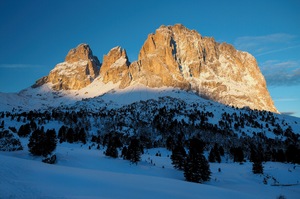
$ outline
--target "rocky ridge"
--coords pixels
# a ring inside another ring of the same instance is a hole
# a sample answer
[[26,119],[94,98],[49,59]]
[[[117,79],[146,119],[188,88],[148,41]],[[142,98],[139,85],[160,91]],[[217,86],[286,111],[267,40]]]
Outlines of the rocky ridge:
[[152,88],[166,86],[179,88],[185,90],[193,90],[203,97],[228,105],[239,107],[248,107],[252,109],[265,110],[274,112],[278,112],[274,105],[266,86],[266,82],[260,70],[254,57],[248,53],[236,50],[232,45],[225,43],[218,43],[213,38],[201,36],[197,31],[188,29],[179,23],[173,26],[162,26],[153,33],[149,34],[139,53],[138,60],[130,63],[125,50],[120,47],[116,47],[110,50],[108,54],[104,56],[103,63],[99,71],[100,64],[97,58],[93,55],[88,45],[82,44],[68,53],[65,62],[59,64],[52,70],[48,76],[36,82],[40,85],[46,82],[52,82],[54,90],[78,90],[92,83],[97,76],[97,81],[119,83],[119,88],[125,88],[135,84],[142,84]]

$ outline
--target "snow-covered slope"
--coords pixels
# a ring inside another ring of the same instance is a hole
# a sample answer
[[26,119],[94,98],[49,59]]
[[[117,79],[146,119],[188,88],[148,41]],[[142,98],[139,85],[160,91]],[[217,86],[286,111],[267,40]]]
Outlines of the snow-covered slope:
[[[101,81],[95,81],[86,87],[79,90],[67,90],[55,91],[51,88],[53,84],[49,83],[45,84],[37,88],[30,87],[21,91],[18,93],[0,93],[0,111],[7,111],[16,110],[20,112],[23,111],[38,110],[40,109],[45,110],[63,105],[71,105],[84,99],[85,103],[89,105],[89,101],[95,102],[92,98],[97,98],[97,100],[108,104],[112,104],[116,106],[120,106],[140,101],[140,100],[157,99],[164,96],[169,96],[182,99],[188,99],[196,101],[204,99],[193,92],[189,92],[183,91],[178,88],[167,87],[155,88],[150,88],[140,84],[135,84],[124,89],[119,89],[119,83],[115,84],[110,82],[105,84]],[[99,102],[98,107],[104,106]]]
[[[265,175],[254,175],[251,171],[251,163],[246,163],[242,165],[235,163],[211,163],[212,180],[204,184],[189,183],[185,181],[182,172],[173,169],[169,156],[171,152],[161,148],[148,150],[143,156],[141,161],[138,165],[132,164],[125,160],[108,158],[103,155],[103,150],[87,149],[87,146],[80,147],[80,145],[60,144],[56,150],[59,162],[55,165],[50,165],[40,162],[40,159],[29,155],[26,151],[12,152],[0,152],[0,198],[95,198],[154,198],[158,199],[167,198],[222,198],[226,199],[237,198],[267,198],[274,199],[281,195],[289,199],[295,199],[299,197],[300,193],[300,185],[293,185],[299,183],[300,167],[289,164],[275,163],[265,163]],[[158,151],[163,155],[161,157],[155,156]],[[269,176],[266,184],[263,183],[263,179]],[[278,185],[284,186],[272,186],[277,183],[272,179],[272,177],[276,180]],[[217,172],[219,167],[222,172]]]

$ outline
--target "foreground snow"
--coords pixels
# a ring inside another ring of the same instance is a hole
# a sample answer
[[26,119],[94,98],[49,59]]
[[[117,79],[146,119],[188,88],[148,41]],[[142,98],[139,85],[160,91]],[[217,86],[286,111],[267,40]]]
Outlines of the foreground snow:
[[[246,163],[242,165],[235,163],[231,163],[211,164],[212,177],[211,181],[204,184],[189,183],[185,181],[182,172],[173,169],[169,156],[172,153],[164,149],[153,149],[149,150],[143,155],[142,160],[138,165],[132,165],[127,161],[119,159],[113,159],[103,156],[103,150],[89,150],[87,145],[82,146],[74,144],[63,144],[58,146],[56,152],[59,162],[55,165],[50,165],[40,162],[41,158],[34,157],[29,155],[27,150],[16,152],[0,152],[0,198],[201,198],[276,198],[281,195],[285,196],[287,199],[294,198],[299,198],[300,192],[300,169],[299,165],[284,164],[280,163],[265,163],[265,175],[254,175],[251,171],[251,163]],[[266,186],[263,182],[263,179],[268,176]],[[161,157],[154,156],[157,152],[161,152]],[[275,184],[280,185],[292,185],[290,186],[271,186]],[[221,172],[218,172],[218,168],[221,168]]]

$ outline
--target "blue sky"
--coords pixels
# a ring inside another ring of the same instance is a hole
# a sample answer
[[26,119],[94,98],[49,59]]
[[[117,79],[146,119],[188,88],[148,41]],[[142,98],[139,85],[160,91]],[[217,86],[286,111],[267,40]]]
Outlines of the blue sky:
[[214,0],[185,0],[181,1],[173,0],[156,0],[148,1],[138,0],[128,1],[110,0],[87,1],[65,0],[0,0],[0,92],[16,92],[31,85],[39,78],[48,74],[51,69],[58,63],[63,61],[68,51],[81,43],[89,43],[94,53],[101,60],[110,49],[116,46],[121,46],[127,50],[130,61],[136,60],[140,49],[146,39],[148,34],[153,32],[161,25],[172,25],[180,23],[191,29],[197,30],[201,35],[213,37],[218,41],[233,44],[237,49],[249,52],[255,56],[261,69],[267,81],[268,88],[279,111],[300,117],[300,5],[300,1],[296,0],[235,0],[218,1]]

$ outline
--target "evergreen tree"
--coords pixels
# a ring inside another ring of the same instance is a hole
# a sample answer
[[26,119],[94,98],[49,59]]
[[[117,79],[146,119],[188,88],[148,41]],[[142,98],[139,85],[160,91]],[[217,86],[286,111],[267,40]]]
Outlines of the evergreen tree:
[[193,138],[190,142],[189,153],[187,157],[184,169],[184,175],[187,181],[199,183],[210,180],[210,175],[211,175],[209,163],[208,162],[204,156],[203,153],[204,146],[205,146],[203,142],[195,138]]
[[255,175],[256,174],[263,174],[263,166],[261,161],[255,161],[254,163],[253,161],[252,170]]
[[45,138],[45,133],[40,129],[36,129],[38,130],[34,130],[29,139],[28,148],[29,148],[29,152],[34,155],[40,156],[44,154],[44,150],[43,141]]
[[49,154],[53,151],[54,151],[57,145],[57,141],[56,132],[53,128],[52,130],[47,130],[45,136],[44,145],[45,151],[44,155],[48,155]]
[[105,152],[105,155],[108,156],[115,158],[119,157],[118,156],[118,151],[116,147],[113,143],[109,142],[109,143]]
[[240,147],[236,147],[238,148],[231,148],[230,151],[233,156],[234,162],[243,162],[244,160],[244,156],[243,149]]
[[173,137],[169,136],[166,141],[166,148],[171,151],[173,150],[175,146],[174,145],[174,141]]
[[75,139],[75,133],[73,129],[74,128],[70,128],[67,130],[66,137],[66,141],[70,143],[73,143]]
[[80,141],[84,144],[86,144],[86,133],[84,129],[85,128],[81,128],[79,132],[78,137],[79,141]]
[[216,159],[215,157],[214,148],[212,148],[209,153],[209,154],[208,158],[209,162],[216,162],[215,158]]
[[139,139],[135,138],[132,138],[127,150],[126,159],[131,161],[132,163],[136,163],[140,161],[142,152],[141,148],[142,149]]
[[280,162],[285,162],[286,161],[286,157],[284,152],[283,149],[279,149],[279,150],[275,152],[274,157],[275,161]]
[[67,127],[63,125],[62,125],[60,129],[59,128],[58,137],[60,143],[61,143],[66,141]]
[[37,129],[37,125],[35,121],[33,120],[30,121],[30,127],[32,131],[33,129],[33,131]]
[[209,164],[203,154],[199,153],[194,154],[194,153],[189,152],[186,162],[184,170],[184,175],[187,181],[201,183],[205,181],[209,181],[210,180],[210,176],[211,174]]
[[219,150],[220,156],[224,156],[225,152],[224,153],[224,149],[221,145],[219,148]]
[[298,145],[292,144],[291,144],[287,147],[286,152],[286,158],[287,162],[296,163],[300,163],[300,149],[296,146]]
[[174,167],[175,168],[179,170],[183,170],[184,168],[185,163],[187,154],[186,153],[186,152],[183,146],[179,141],[172,151],[172,153],[171,157],[172,163]]
[[21,125],[18,131],[18,135],[21,137],[27,137],[30,133],[31,131],[30,124],[28,123],[24,125]]
[[28,145],[29,151],[31,153],[34,155],[41,156],[47,156],[47,155],[52,153],[53,149],[54,151],[56,147],[56,135],[55,130],[47,130],[47,132],[45,133],[43,128],[42,128],[34,131],[30,137]]
[[255,174],[263,174],[263,167],[262,163],[263,159],[263,155],[262,154],[263,152],[261,147],[258,148],[260,149],[256,149],[255,146],[252,146],[251,148],[250,161],[253,162],[252,167],[252,172]]
[[118,156],[118,152],[117,148],[119,143],[118,144],[118,139],[114,137],[110,136],[109,139],[106,151],[105,150],[105,155],[108,156],[115,158],[119,157]]
[[216,162],[220,163],[221,162],[221,158],[218,145],[217,142],[211,150],[208,157],[209,162]]
[[124,146],[121,153],[121,157],[123,157],[123,159],[126,159],[127,153],[128,150],[126,146]]

